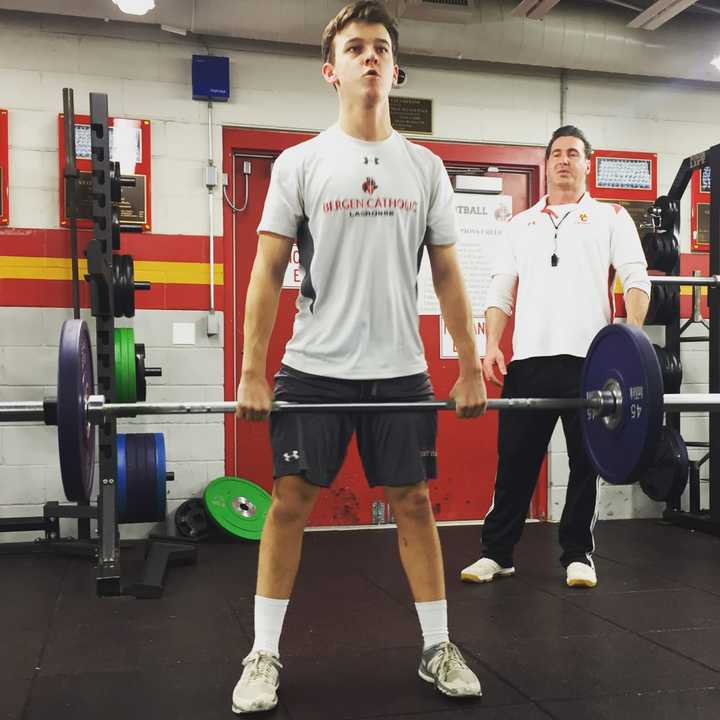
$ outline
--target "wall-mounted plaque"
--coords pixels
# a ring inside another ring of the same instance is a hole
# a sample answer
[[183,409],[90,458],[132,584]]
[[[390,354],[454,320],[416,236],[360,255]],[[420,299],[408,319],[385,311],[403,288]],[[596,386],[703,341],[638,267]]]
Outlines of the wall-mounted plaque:
[[[151,230],[151,165],[150,122],[146,120],[130,120],[110,117],[108,121],[111,161],[121,163],[121,171],[125,177],[134,177],[137,181],[135,187],[122,186],[121,191],[121,201],[118,207],[121,223],[139,225],[145,230]],[[76,197],[79,227],[92,227],[92,190],[91,186],[90,121],[89,116],[75,115],[75,126],[76,164],[79,172]],[[68,225],[69,210],[66,197],[64,171],[64,129],[63,114],[58,117],[59,145],[60,225]]]
[[648,228],[641,228],[641,225],[649,223],[649,218],[647,211],[653,206],[653,202],[649,201],[641,201],[617,199],[603,199],[602,202],[611,202],[620,205],[627,210],[634,222],[638,231],[639,236],[642,238],[643,234],[648,232]]
[[710,236],[709,232],[710,226],[711,178],[710,167],[703,167],[693,171],[691,182],[691,215],[690,219],[691,241],[691,251],[696,252],[710,252]]
[[393,128],[399,132],[413,134],[433,134],[433,108],[431,99],[415,98],[402,96],[390,95],[389,102],[391,121]]
[[[657,196],[657,155],[652,153],[606,150],[595,150],[592,154],[588,188],[592,196],[597,199],[611,200],[624,206],[627,201],[654,201]],[[631,214],[639,212],[639,208],[633,208]],[[632,206],[627,206],[629,213]]]
[[710,193],[711,189],[711,168],[708,166],[704,166],[701,171],[700,182],[700,192]]
[[695,242],[700,249],[700,247],[709,249],[710,245],[710,203],[697,203],[697,228]]

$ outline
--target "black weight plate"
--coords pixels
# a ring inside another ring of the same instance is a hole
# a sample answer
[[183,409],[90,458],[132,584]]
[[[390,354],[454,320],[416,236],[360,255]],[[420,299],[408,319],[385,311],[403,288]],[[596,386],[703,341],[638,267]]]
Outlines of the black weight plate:
[[123,269],[125,280],[124,287],[125,297],[125,316],[129,318],[135,316],[135,297],[134,274],[134,263],[131,255],[124,255],[124,265]]
[[155,435],[151,433],[125,434],[125,514],[119,520],[123,523],[130,523],[153,522],[159,519],[156,497]]
[[672,272],[675,262],[671,241],[668,233],[664,233],[659,236],[659,247],[660,251],[657,263],[657,269],[667,274]]
[[203,500],[198,498],[192,498],[182,503],[176,510],[174,520],[176,529],[179,535],[183,537],[201,540],[209,536],[213,528],[210,524]]
[[660,227],[664,230],[673,230],[679,210],[678,203],[667,196],[659,196],[654,203],[654,207],[660,210]]
[[656,501],[665,502],[673,498],[679,498],[684,491],[688,476],[689,461],[685,444],[679,432],[673,428],[665,426],[662,430],[661,438],[651,465],[638,475],[637,479],[641,487],[647,496]]
[[123,255],[113,255],[113,286],[114,308],[114,317],[125,317],[125,294],[124,285],[125,279],[122,270],[123,260],[122,262]]
[[659,270],[658,264],[661,252],[661,244],[659,232],[648,232],[643,236],[642,243],[642,247],[646,258],[648,269]]
[[135,346],[136,386],[136,396],[137,402],[145,402],[147,395],[147,386],[145,372],[145,345],[141,343],[136,343]]
[[89,500],[92,494],[94,470],[95,438],[95,425],[89,421],[86,412],[86,399],[94,393],[94,378],[91,342],[87,324],[82,320],[67,320],[62,325],[59,347],[57,393],[58,443],[61,475],[65,494],[68,500],[72,502]]

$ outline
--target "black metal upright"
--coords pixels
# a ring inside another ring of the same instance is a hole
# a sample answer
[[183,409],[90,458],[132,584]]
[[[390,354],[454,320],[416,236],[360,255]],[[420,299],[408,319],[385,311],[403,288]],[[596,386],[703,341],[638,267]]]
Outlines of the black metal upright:
[[77,226],[77,183],[79,176],[76,163],[75,128],[74,115],[74,94],[72,88],[63,88],[64,151],[64,189],[66,209],[66,215],[69,221],[71,260],[73,313],[75,319],[80,319],[79,282]]
[[[720,275],[720,269],[720,177],[720,145],[715,145],[706,152],[703,165],[710,167],[711,177],[715,182],[711,184],[710,223],[709,233],[710,255],[710,275]],[[709,325],[709,393],[720,393],[720,290],[716,287],[708,287]],[[710,413],[709,426],[710,458],[710,483],[709,487],[710,521],[714,523],[720,523],[720,463],[715,464],[712,459],[720,457],[720,420],[715,413]],[[717,454],[713,455],[713,449],[717,449]]]
[[[662,518],[679,525],[720,536],[720,462],[713,466],[713,458],[720,457],[720,418],[714,413],[709,413],[709,424],[708,451],[701,461],[692,461],[690,471],[690,511],[683,511],[679,507],[667,506]],[[708,357],[709,393],[720,393],[720,289],[711,283],[708,287],[709,330],[708,335],[709,350]],[[710,167],[711,177],[720,178],[720,145],[716,145],[684,160],[679,169],[668,195],[679,201],[687,188],[694,171],[700,171],[705,167]],[[710,221],[709,242],[710,246],[709,273],[710,277],[720,275],[720,185],[717,181],[711,188]],[[710,458],[709,487],[709,509],[700,509],[699,484],[699,467]],[[701,337],[680,338],[680,342],[701,340]],[[704,443],[689,443],[695,446],[704,446]],[[688,321],[683,327],[692,326]]]
[[[115,398],[114,309],[112,270],[112,188],[108,118],[108,99],[106,94],[90,93],[90,119],[92,164],[93,234],[87,249],[88,273],[90,282],[92,313],[96,320],[97,392],[108,398]],[[97,516],[99,541],[98,545],[97,590],[99,595],[121,594],[118,514],[116,490],[117,464],[116,421],[112,417],[98,427],[99,471],[98,511]]]

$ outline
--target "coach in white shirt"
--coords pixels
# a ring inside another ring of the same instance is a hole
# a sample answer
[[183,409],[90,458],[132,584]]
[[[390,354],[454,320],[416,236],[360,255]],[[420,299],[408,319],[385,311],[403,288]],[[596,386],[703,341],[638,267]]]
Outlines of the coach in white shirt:
[[[482,366],[487,380],[503,387],[503,397],[577,397],[583,361],[594,335],[614,318],[613,287],[616,272],[622,283],[628,322],[641,327],[648,309],[650,288],[644,255],[634,222],[622,206],[595,201],[586,191],[592,148],[582,132],[572,125],[556,129],[545,152],[549,195],[511,220],[501,252],[495,264],[488,294],[486,316],[487,350]],[[464,582],[489,582],[496,577],[514,575],[513,550],[519,541],[547,446],[558,418],[562,420],[568,451],[570,472],[559,537],[568,586],[595,587],[597,578],[592,558],[594,547],[592,530],[596,518],[597,478],[583,446],[578,412],[511,413],[499,412],[498,467],[493,505],[484,522],[482,558],[460,572]],[[515,305],[512,361],[507,367],[499,343]]]

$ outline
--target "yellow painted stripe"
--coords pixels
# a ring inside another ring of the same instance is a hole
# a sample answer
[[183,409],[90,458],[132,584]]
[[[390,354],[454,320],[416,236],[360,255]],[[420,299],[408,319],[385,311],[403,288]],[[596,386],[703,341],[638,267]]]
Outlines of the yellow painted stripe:
[[[0,279],[49,280],[57,280],[70,281],[72,276],[70,258],[21,256],[0,256]],[[146,281],[164,284],[182,284],[205,285],[209,284],[210,264],[206,263],[161,261],[148,261],[134,260],[135,277],[139,281]],[[223,265],[215,264],[215,283],[221,286],[224,282]],[[79,259],[79,273],[82,278],[87,272],[87,260]]]

